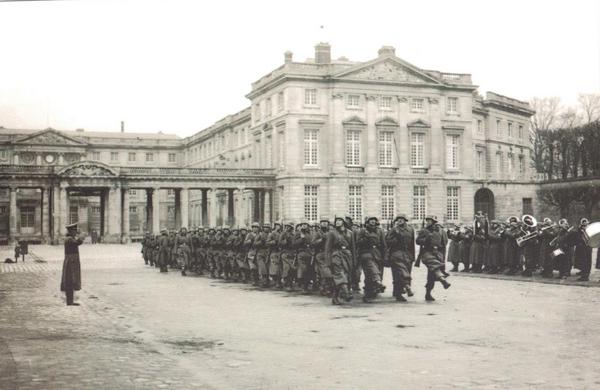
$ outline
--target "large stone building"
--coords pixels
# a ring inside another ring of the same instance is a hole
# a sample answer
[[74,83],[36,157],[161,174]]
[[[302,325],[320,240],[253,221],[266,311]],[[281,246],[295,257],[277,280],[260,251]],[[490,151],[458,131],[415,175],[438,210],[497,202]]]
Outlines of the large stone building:
[[322,215],[350,215],[359,220],[371,214],[388,221],[396,213],[407,213],[414,223],[420,223],[426,214],[437,214],[443,222],[471,221],[476,208],[485,211],[493,219],[534,212],[535,185],[530,164],[529,118],[533,113],[527,103],[490,92],[480,97],[470,75],[421,69],[397,57],[393,47],[383,46],[371,62],[353,62],[343,58],[332,60],[330,46],[322,42],[315,47],[315,59],[295,63],[290,52],[284,54],[284,64],[253,83],[247,96],[252,105],[185,139],[163,134],[107,133],[55,131],[0,130],[0,216],[0,237],[59,241],[65,223],[78,220],[86,231],[96,230],[108,241],[124,240],[166,227],[210,225],[244,225],[256,220],[316,220]]

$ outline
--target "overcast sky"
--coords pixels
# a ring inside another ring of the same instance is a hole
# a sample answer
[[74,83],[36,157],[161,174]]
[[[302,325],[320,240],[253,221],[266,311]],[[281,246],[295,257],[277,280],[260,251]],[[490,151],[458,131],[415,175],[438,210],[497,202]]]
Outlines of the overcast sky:
[[68,1],[0,2],[0,126],[14,128],[74,130],[119,131],[121,119],[126,122],[126,131],[175,133],[181,136],[190,135],[249,105],[244,95],[250,91],[250,84],[283,63],[283,52],[291,50],[297,62],[314,56],[314,45],[320,41],[330,42],[334,59],[343,56],[355,61],[373,60],[382,44],[396,47],[396,55],[421,68],[453,72],[471,73],[481,92],[492,91],[523,100],[536,96],[558,96],[567,104],[574,104],[578,93],[600,93],[600,7],[597,1],[397,1],[364,0],[360,1],[199,1],[111,1],[73,0]]

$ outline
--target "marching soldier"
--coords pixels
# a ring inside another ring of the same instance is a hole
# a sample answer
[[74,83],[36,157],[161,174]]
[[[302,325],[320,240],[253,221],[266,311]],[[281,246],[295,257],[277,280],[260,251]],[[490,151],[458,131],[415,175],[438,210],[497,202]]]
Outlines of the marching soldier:
[[443,229],[438,223],[436,216],[431,215],[426,218],[426,227],[420,231],[416,241],[417,244],[421,246],[419,257],[428,270],[427,277],[425,301],[433,301],[435,300],[431,294],[435,284],[435,281],[439,281],[445,289],[449,288],[451,284],[446,281],[443,271],[444,265],[444,255],[447,242],[447,238]]
[[214,244],[215,246],[215,240],[216,230],[213,228],[209,228],[206,236],[205,245],[207,257],[207,263],[211,278],[216,278],[217,273],[217,269],[215,249]]
[[411,289],[411,272],[412,264],[415,259],[415,237],[414,230],[407,223],[409,218],[404,214],[400,214],[393,220],[393,227],[387,234],[386,239],[386,243],[389,250],[389,262],[391,267],[393,280],[393,296],[400,302],[405,302],[406,298],[402,295],[405,293],[410,297],[414,295]]
[[254,246],[256,249],[256,261],[257,265],[260,284],[264,287],[270,287],[269,272],[269,248],[267,245],[267,240],[270,233],[271,229],[270,223],[266,222],[262,225],[262,230],[258,233],[254,241]]
[[460,251],[460,241],[462,240],[460,226],[454,226],[454,229],[448,229],[447,233],[449,240],[449,245],[447,258],[449,263],[453,264],[453,268],[449,271],[454,272],[459,272],[459,264],[461,260]]
[[329,225],[329,221],[327,217],[322,216],[320,220],[320,226],[314,231],[312,244],[311,245],[315,255],[315,270],[319,280],[320,286],[320,294],[324,296],[329,295],[333,292],[333,281],[329,262],[325,254],[325,250],[326,236],[330,228]]
[[462,262],[464,266],[463,270],[459,272],[470,272],[471,256],[471,248],[473,241],[473,232],[471,228],[465,225],[461,234],[460,246],[460,254]]
[[77,223],[66,226],[67,234],[64,243],[64,252],[65,256],[63,264],[61,282],[61,291],[64,291],[66,295],[66,305],[73,306],[79,306],[79,304],[74,302],[74,291],[78,291],[81,290],[81,272],[79,252],[79,247],[83,242],[84,237],[80,235],[77,229]]
[[307,222],[303,222],[297,225],[298,230],[297,231],[294,238],[294,247],[296,248],[297,268],[297,279],[299,284],[302,289],[303,293],[308,293],[309,289],[308,287],[312,277],[312,256],[311,249],[312,237],[309,226]]
[[150,264],[149,263],[150,255],[151,248],[150,250],[151,241],[151,237],[150,233],[146,232],[143,239],[141,245],[142,243],[141,253],[142,253],[145,264],[146,265]]
[[482,211],[478,211],[475,216],[473,227],[473,242],[471,246],[471,251],[470,260],[472,264],[472,273],[479,273],[484,272],[482,268],[485,260],[488,230],[488,223]]
[[578,229],[574,233],[574,238],[573,239],[575,247],[574,259],[575,267],[581,271],[578,281],[589,281],[589,276],[591,271],[592,255],[592,248],[588,246],[584,238],[585,237],[584,233],[589,223],[589,219],[582,218]]
[[383,232],[378,226],[378,219],[375,217],[370,217],[366,219],[365,227],[356,232],[356,244],[359,262],[365,274],[364,296],[363,301],[368,302],[377,297],[378,293],[383,292],[386,288],[381,282],[383,267],[384,256],[387,252],[387,248],[385,238]]
[[519,221],[517,217],[513,216],[508,219],[509,227],[504,231],[505,243],[505,263],[508,267],[508,271],[504,273],[507,275],[514,275],[521,271],[520,259],[521,255],[521,251],[517,244],[516,239],[523,234],[519,225]]
[[260,226],[258,222],[253,222],[251,226],[252,231],[247,234],[245,240],[244,244],[248,251],[247,254],[247,258],[250,272],[255,286],[259,286],[259,274],[256,256],[257,254],[257,249],[255,245],[256,240],[260,233]]
[[161,273],[168,272],[168,264],[170,260],[170,252],[169,237],[166,229],[161,230],[161,235],[158,241],[159,252],[158,261]]
[[237,249],[237,263],[239,271],[239,277],[241,282],[248,283],[250,279],[250,270],[249,265],[247,259],[247,249],[245,245],[246,235],[247,237],[248,231],[246,227],[241,227],[239,237],[236,239],[234,244]]
[[267,246],[270,253],[269,258],[269,273],[271,280],[277,288],[283,288],[283,285],[281,277],[281,249],[279,245],[279,240],[281,233],[282,224],[275,222],[273,231],[268,234],[267,241]]
[[[188,270],[190,266],[191,251],[189,238],[187,235],[187,230],[185,227],[181,227],[179,234],[175,237],[176,258],[178,266],[182,272],[182,276],[186,276],[186,270]],[[185,244],[186,247],[180,251],[179,247]]]
[[[350,266],[351,268],[349,284],[349,290],[356,293],[360,292],[360,283],[362,271],[361,266],[357,257],[353,255]],[[354,223],[352,217],[346,214],[345,219],[347,229],[353,234],[353,246],[351,250],[354,255],[356,251],[355,243],[356,245],[356,234],[360,228],[360,226]]]
[[325,249],[326,257],[331,263],[332,276],[335,284],[335,288],[332,299],[332,304],[337,305],[341,304],[340,298],[347,302],[351,301],[353,297],[348,286],[352,279],[352,266],[355,262],[354,258],[355,254],[353,250],[355,247],[354,233],[350,230],[350,226],[343,218],[337,217],[334,220],[334,229],[330,229],[327,235],[326,245]]
[[232,237],[230,227],[226,225],[223,228],[223,233],[221,243],[222,247],[221,250],[221,265],[223,276],[225,280],[232,280],[232,272],[233,270],[230,262],[231,246],[230,246],[233,240]]
[[284,230],[280,236],[279,241],[279,245],[282,251],[281,253],[282,271],[281,275],[284,283],[284,287],[291,291],[294,287],[294,283],[296,272],[295,257],[296,259],[296,251],[294,245],[294,227],[292,222],[287,222],[284,226]]

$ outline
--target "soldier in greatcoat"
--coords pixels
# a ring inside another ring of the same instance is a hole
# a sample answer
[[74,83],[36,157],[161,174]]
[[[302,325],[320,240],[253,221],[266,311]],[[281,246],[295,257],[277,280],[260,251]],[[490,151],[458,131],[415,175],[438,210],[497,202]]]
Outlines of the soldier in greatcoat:
[[275,286],[279,288],[283,288],[283,285],[281,275],[281,249],[279,245],[279,238],[282,232],[282,228],[281,223],[274,223],[274,228],[272,232],[270,232],[267,238],[267,246],[270,252],[269,259],[269,273],[271,280]]
[[361,228],[356,234],[356,243],[358,259],[364,273],[364,294],[363,301],[368,302],[377,297],[378,293],[383,292],[385,288],[381,281],[384,260],[384,256],[387,252],[387,247],[383,231],[378,226],[378,219],[375,217],[368,217],[365,223],[365,227]]
[[262,225],[262,230],[256,236],[253,244],[256,251],[256,261],[257,265],[260,284],[264,287],[270,287],[269,274],[269,248],[267,244],[268,237],[271,231],[270,223],[266,222]]
[[168,262],[169,264],[171,250],[170,241],[167,230],[163,229],[161,232],[161,235],[158,240],[159,253],[158,256],[158,263],[160,268],[160,272],[165,273],[163,272],[168,272]]
[[79,291],[81,288],[81,270],[79,252],[79,247],[83,242],[83,236],[80,236],[77,231],[77,224],[66,225],[67,233],[64,243],[64,254],[65,254],[62,271],[61,286],[60,285],[61,291],[65,292],[66,296],[66,304],[70,306],[77,306],[80,304],[74,302],[74,291]]
[[296,248],[297,264],[297,275],[296,275],[298,282],[304,293],[309,293],[309,282],[313,279],[312,262],[312,254],[311,250],[312,236],[308,222],[303,222],[298,225],[298,229],[295,234],[294,241],[294,247]]
[[291,290],[293,290],[296,273],[296,263],[295,265],[296,250],[294,246],[294,226],[292,222],[286,222],[284,225],[284,230],[279,238],[279,245],[281,248],[281,261],[282,267],[281,272],[281,276],[285,287]]
[[425,299],[428,301],[435,301],[431,294],[435,284],[435,281],[439,281],[446,290],[451,284],[447,282],[443,270],[445,265],[444,262],[445,249],[447,244],[447,238],[443,227],[438,224],[437,216],[431,215],[426,217],[426,225],[419,233],[416,242],[421,247],[419,255],[420,261],[426,266],[428,271],[427,275],[426,292]]
[[406,292],[409,297],[414,295],[411,289],[411,276],[412,264],[415,259],[415,234],[413,228],[407,224],[409,218],[404,214],[400,214],[393,220],[393,227],[387,234],[386,241],[389,252],[389,262],[392,270],[393,284],[393,296],[400,302],[405,302],[406,298],[402,295]]
[[333,291],[333,281],[331,272],[330,263],[326,257],[325,252],[326,235],[330,229],[329,219],[323,215],[320,220],[319,227],[314,231],[311,245],[315,255],[315,270],[317,274],[320,285],[320,295],[331,295]]
[[344,218],[336,217],[334,221],[334,229],[330,229],[327,235],[326,245],[325,249],[326,257],[330,262],[335,288],[332,299],[332,304],[337,305],[341,304],[340,298],[347,302],[351,301],[353,297],[348,286],[352,279],[352,274],[355,255],[354,249],[355,247],[354,235]]

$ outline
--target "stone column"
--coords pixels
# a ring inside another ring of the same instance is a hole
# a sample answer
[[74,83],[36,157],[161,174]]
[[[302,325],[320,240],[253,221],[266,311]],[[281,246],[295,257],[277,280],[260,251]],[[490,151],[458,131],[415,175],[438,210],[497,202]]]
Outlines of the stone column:
[[130,205],[129,192],[129,188],[123,188],[122,191],[122,243],[129,243],[130,239],[129,237],[130,231],[130,216],[129,209]]
[[263,208],[263,221],[265,221],[271,223],[271,197],[270,190],[263,190],[264,197]]
[[234,190],[232,189],[227,189],[227,195],[226,200],[227,204],[226,207],[227,213],[226,224],[232,227],[235,225],[235,215],[234,204],[235,206],[234,197]]
[[107,234],[107,216],[108,214],[106,209],[107,207],[108,189],[102,189],[100,197],[100,234],[102,241]]
[[235,218],[236,226],[239,227],[245,225],[246,209],[243,196],[244,192],[244,188],[243,187],[241,188],[237,188],[237,207],[235,211]]
[[343,118],[342,117],[344,109],[344,100],[342,94],[334,94],[332,98],[332,106],[333,106],[330,117],[332,131],[321,135],[328,138],[329,151],[332,161],[332,172],[337,173],[343,172],[345,168],[344,156],[345,148],[345,139],[344,130],[342,122]]
[[189,189],[187,188],[182,188],[180,191],[180,205],[181,213],[180,211],[181,217],[181,227],[189,228]]
[[111,240],[114,241],[120,242],[121,236],[121,217],[122,205],[121,200],[122,196],[120,186],[110,187],[109,194],[109,204],[108,208],[109,214],[108,230]]
[[218,210],[217,189],[218,188],[211,188],[210,191],[210,200],[209,221],[209,225],[210,227],[214,227],[216,226]]
[[64,237],[66,233],[66,229],[65,227],[68,223],[68,192],[67,187],[65,183],[61,183],[60,188],[59,203],[60,201],[60,217],[57,229],[59,237]]
[[207,227],[208,223],[208,193],[207,195],[208,190],[206,189],[201,189],[201,224],[203,227]]
[[145,188],[146,200],[146,204],[145,213],[146,211],[145,217],[146,225],[145,231],[153,233],[152,228],[152,189]]
[[159,234],[160,232],[160,189],[161,188],[157,187],[152,189],[152,234]]
[[11,243],[15,241],[17,233],[17,187],[10,187],[9,190],[10,194],[9,201],[9,235]]
[[50,225],[51,225],[50,221],[51,215],[50,209],[51,197],[50,188],[46,187],[41,187],[41,212],[40,231],[43,242],[49,242],[50,236]]
[[366,117],[367,125],[365,128],[366,133],[361,140],[361,150],[364,150],[365,172],[376,174],[378,171],[378,138],[377,129],[375,125],[377,110],[375,96],[371,95],[366,95]]
[[261,222],[261,190],[257,189],[254,189],[253,192],[254,192],[253,203],[253,217],[252,222]]

